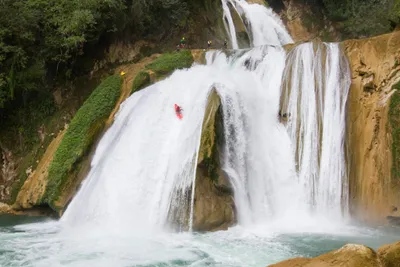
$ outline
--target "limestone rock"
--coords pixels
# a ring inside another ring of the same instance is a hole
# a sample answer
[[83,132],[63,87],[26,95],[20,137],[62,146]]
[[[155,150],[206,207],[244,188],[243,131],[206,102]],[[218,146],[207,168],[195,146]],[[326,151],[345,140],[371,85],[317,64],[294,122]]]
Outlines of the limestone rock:
[[273,267],[400,267],[400,240],[398,242],[380,247],[377,252],[368,247],[362,245],[348,244],[339,249],[322,255],[315,258],[297,258],[291,259],[275,264],[268,266]]
[[400,267],[400,241],[393,244],[381,246],[378,250],[378,256],[383,266],[388,267]]
[[235,223],[235,212],[232,189],[228,179],[221,169],[220,160],[219,161],[221,138],[223,138],[222,113],[220,103],[220,99],[216,91],[214,89],[209,96],[203,124],[201,142],[198,159],[198,163],[196,176],[194,208],[193,230],[200,231],[212,231],[225,229]]
[[265,1],[263,0],[248,0],[247,2],[249,3],[262,5],[267,6]]
[[370,248],[362,245],[348,244],[339,249],[320,256],[315,258],[310,259],[304,258],[297,258],[281,262],[276,264],[270,265],[272,267],[339,267],[378,267],[379,265],[378,258],[376,252]]
[[[285,0],[281,1],[268,1],[269,4],[278,12],[288,31],[295,42],[309,41],[318,37],[325,41],[336,41],[340,39],[340,36],[334,25],[317,5],[309,3],[306,1]],[[276,8],[276,6],[282,6],[275,2],[283,2],[284,7],[280,8]]]
[[369,92],[370,91],[375,89],[376,87],[375,82],[374,84],[375,76],[376,75],[372,74],[368,76],[363,79],[362,82],[364,90],[365,91]]
[[49,166],[53,159],[56,151],[61,142],[64,135],[66,131],[64,129],[50,144],[46,150],[35,171],[31,172],[19,192],[16,201],[13,206],[14,209],[30,209],[37,204],[43,196],[45,192],[46,187],[48,180],[48,170]]
[[396,63],[400,53],[400,31],[367,39],[355,40],[349,40],[342,43],[348,58],[352,73],[352,82],[348,98],[347,129],[347,136],[346,140],[349,166],[350,208],[351,215],[363,222],[375,224],[388,223],[388,216],[400,216],[400,211],[392,207],[400,207],[400,179],[392,179],[392,143],[391,128],[389,122],[389,104],[393,93],[392,86],[400,80],[400,65]]

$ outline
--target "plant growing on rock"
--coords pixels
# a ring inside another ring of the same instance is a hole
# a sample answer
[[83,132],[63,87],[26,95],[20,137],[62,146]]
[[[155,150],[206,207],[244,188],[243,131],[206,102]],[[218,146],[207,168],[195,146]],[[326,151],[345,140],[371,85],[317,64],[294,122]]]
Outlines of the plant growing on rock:
[[49,168],[49,179],[44,197],[41,204],[49,204],[53,209],[57,210],[56,202],[65,187],[74,182],[69,180],[69,175],[78,164],[80,160],[93,143],[96,137],[103,127],[106,120],[113,109],[120,95],[120,91],[122,84],[122,78],[118,76],[110,76],[99,85],[81,107],[73,118],[63,139],[55,154],[54,158]]

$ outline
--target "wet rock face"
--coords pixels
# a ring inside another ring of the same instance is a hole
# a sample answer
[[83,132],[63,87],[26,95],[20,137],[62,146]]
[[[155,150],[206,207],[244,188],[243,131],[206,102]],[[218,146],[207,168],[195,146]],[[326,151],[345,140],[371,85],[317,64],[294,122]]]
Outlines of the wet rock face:
[[222,110],[219,97],[214,89],[209,97],[204,119],[196,176],[193,224],[193,230],[198,231],[208,231],[225,230],[236,222],[232,188],[228,178],[221,169],[220,155],[223,142],[223,133]]
[[296,258],[284,261],[276,264],[270,265],[272,267],[400,267],[400,242],[383,246],[376,252],[370,248],[362,245],[348,244],[341,248],[315,258]]
[[342,43],[348,58],[352,73],[352,82],[347,103],[347,136],[346,141],[348,148],[350,199],[350,212],[354,218],[368,224],[384,224],[397,222],[396,218],[400,216],[400,212],[397,208],[400,204],[400,180],[394,171],[393,167],[396,162],[392,155],[395,148],[394,135],[396,131],[392,125],[390,114],[395,113],[391,111],[391,103],[395,94],[394,86],[400,79],[400,67],[398,60],[400,53],[399,45],[400,41],[400,32],[393,33],[362,40],[349,40]]
[[195,193],[194,213],[193,230],[198,231],[210,231],[225,230],[235,222],[234,204],[232,194],[231,196],[230,190],[225,190],[224,187],[217,184],[208,177],[205,168],[198,168],[198,172]]

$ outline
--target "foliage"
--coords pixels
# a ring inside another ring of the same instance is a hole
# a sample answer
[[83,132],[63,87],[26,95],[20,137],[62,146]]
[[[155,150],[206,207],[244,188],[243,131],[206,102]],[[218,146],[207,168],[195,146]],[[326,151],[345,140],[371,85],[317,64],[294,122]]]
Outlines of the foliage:
[[400,179],[400,82],[393,86],[393,89],[396,89],[395,93],[392,95],[389,108],[389,120],[392,131],[392,136],[393,140],[392,147],[392,157],[393,161],[392,166],[392,177],[396,179]]
[[150,84],[150,76],[148,72],[146,72],[142,71],[138,73],[134,80],[132,85],[131,94],[132,94],[145,87]]
[[135,38],[157,36],[162,39],[170,37],[186,27],[191,10],[198,10],[199,5],[188,0],[74,0],[0,0],[0,109],[26,96],[30,90],[51,90],[52,84],[63,79],[69,79],[80,73],[76,73],[86,68],[87,58],[82,56],[94,50],[102,45],[100,41],[108,39],[111,35],[116,37],[134,33]]
[[54,203],[59,196],[67,182],[68,175],[74,168],[84,154],[91,145],[95,136],[99,131],[105,120],[109,115],[113,109],[120,94],[120,89],[122,85],[122,78],[115,76],[110,76],[99,85],[93,92],[76,114],[72,120],[66,133],[60,145],[55,154],[54,158],[49,167],[49,180],[43,200],[55,209]]
[[393,29],[394,26],[400,22],[400,0],[322,0],[330,18],[335,21],[339,22],[344,33],[347,38],[365,37],[382,34],[388,32]]
[[164,75],[168,74],[176,69],[189,68],[192,64],[194,60],[190,50],[184,50],[179,52],[167,53],[162,55],[151,63],[146,66],[146,68],[153,71],[157,74],[160,75]]
[[[167,36],[171,32],[172,28],[181,27],[185,25],[189,15],[189,0],[134,0],[130,8],[131,12],[132,23],[135,27],[137,33],[146,35],[157,34],[161,32]],[[163,28],[159,26],[163,24]]]
[[[193,64],[194,60],[190,50],[182,50],[184,51],[163,54],[152,62],[146,65],[146,69],[153,71],[158,78],[169,74],[177,69],[188,68]],[[131,94],[132,94],[145,87],[150,84],[150,74],[146,71],[140,71],[136,76],[134,80],[132,85]]]
[[79,55],[83,53],[84,45],[88,43],[96,43],[102,34],[112,31],[116,31],[118,22],[124,18],[125,6],[122,1],[113,0],[7,0],[0,0],[0,108],[4,107],[7,103],[19,96],[33,90],[43,90],[45,75],[56,77],[61,74],[67,78],[72,72],[73,65]]

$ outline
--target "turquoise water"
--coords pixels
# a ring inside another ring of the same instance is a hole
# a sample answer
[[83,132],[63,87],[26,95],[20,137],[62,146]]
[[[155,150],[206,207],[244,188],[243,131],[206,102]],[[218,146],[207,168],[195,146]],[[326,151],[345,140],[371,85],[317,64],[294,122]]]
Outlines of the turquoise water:
[[329,230],[333,233],[323,233],[326,229],[319,231],[285,233],[273,232],[266,226],[259,225],[253,228],[244,229],[238,226],[232,228],[227,231],[203,234],[197,233],[169,233],[161,232],[149,234],[134,230],[130,231],[117,229],[111,229],[103,226],[99,227],[65,229],[56,221],[41,218],[5,216],[0,216],[0,266],[111,266],[115,267],[152,266],[228,266],[232,267],[251,266],[264,266],[297,256],[313,257],[340,247],[348,243],[364,244],[375,249],[384,244],[400,240],[400,230],[395,228],[377,229],[353,226],[344,226]]

